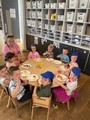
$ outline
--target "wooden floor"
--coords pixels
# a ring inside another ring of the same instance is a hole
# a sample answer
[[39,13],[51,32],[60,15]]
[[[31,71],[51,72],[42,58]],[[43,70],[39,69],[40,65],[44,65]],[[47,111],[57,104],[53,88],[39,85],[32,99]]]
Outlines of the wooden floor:
[[[76,103],[75,103],[73,99],[70,102],[70,111],[67,110],[66,104],[64,104],[60,103],[59,105],[59,109],[57,110],[55,110],[51,107],[49,120],[90,120],[90,76],[84,75],[86,74],[81,74],[79,81],[79,94],[80,94]],[[26,105],[21,108],[20,111],[21,118],[16,118],[15,109],[11,107],[10,108],[6,108],[7,100],[7,95],[3,95],[5,96],[0,101],[0,120],[30,120],[30,116],[31,110],[30,112],[29,104]],[[39,107],[35,108],[34,119],[35,120],[46,120],[47,109],[41,108],[37,108]]]

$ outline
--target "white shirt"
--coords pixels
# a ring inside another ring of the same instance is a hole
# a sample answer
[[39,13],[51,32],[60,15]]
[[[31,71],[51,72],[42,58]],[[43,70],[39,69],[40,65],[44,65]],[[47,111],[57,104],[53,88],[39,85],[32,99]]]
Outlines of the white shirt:
[[0,84],[4,84],[3,83],[6,78],[4,77],[2,78],[0,78]]
[[66,90],[67,95],[71,95],[73,91],[77,88],[78,83],[76,79],[75,81],[71,82],[67,82],[66,85],[67,86],[69,90]]

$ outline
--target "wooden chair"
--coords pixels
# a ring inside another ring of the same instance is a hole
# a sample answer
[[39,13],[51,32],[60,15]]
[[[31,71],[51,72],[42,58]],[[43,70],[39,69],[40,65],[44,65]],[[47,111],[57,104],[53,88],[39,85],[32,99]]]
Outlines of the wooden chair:
[[35,106],[43,107],[48,109],[47,116],[47,120],[49,119],[49,115],[50,109],[51,99],[52,97],[47,98],[49,97],[40,97],[40,98],[33,96],[33,103],[32,107],[31,120],[33,119],[34,109]]
[[[68,101],[67,104],[67,109],[70,110],[70,100]],[[79,86],[73,91],[72,90],[71,98],[70,99],[71,99],[73,94],[75,93]],[[73,97],[75,101],[76,103],[76,97]]]
[[7,108],[8,106],[9,108],[10,98],[10,97],[7,89],[5,85],[4,84],[0,84],[1,88],[1,92],[0,97],[1,100],[4,94],[4,91],[8,96]]
[[[28,101],[20,102],[15,99],[17,98],[12,98],[11,94],[10,96],[10,90],[9,93],[9,97],[12,102],[12,106],[13,104],[16,110],[16,115],[19,119],[20,115],[19,114],[19,109],[23,106],[28,103],[30,104],[30,110],[31,108],[31,99],[27,100]],[[10,106],[10,103],[9,104]]]

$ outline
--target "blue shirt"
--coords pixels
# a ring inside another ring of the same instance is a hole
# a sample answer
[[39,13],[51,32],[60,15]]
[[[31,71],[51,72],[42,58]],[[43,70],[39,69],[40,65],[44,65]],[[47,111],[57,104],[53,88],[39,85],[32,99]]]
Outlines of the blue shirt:
[[62,57],[62,60],[66,61],[64,62],[69,62],[70,60],[68,56],[68,55],[59,54],[61,55],[58,55]]

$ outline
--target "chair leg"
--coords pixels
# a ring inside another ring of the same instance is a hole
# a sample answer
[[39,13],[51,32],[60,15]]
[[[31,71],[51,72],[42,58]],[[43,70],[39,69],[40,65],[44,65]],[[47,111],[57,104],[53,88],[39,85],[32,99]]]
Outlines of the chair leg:
[[19,116],[20,118],[18,109],[15,105],[16,113],[17,118],[19,118]]
[[74,97],[75,103],[77,101],[76,97],[75,99]]
[[50,107],[49,109],[48,107],[47,119],[48,120],[49,118]]
[[33,119],[34,107],[33,105],[32,107],[31,118],[31,120]]
[[0,99],[2,99],[4,93],[4,89],[1,90]]
[[7,106],[7,109],[10,105],[10,97],[9,95]]
[[67,109],[70,110],[69,101],[67,103]]

